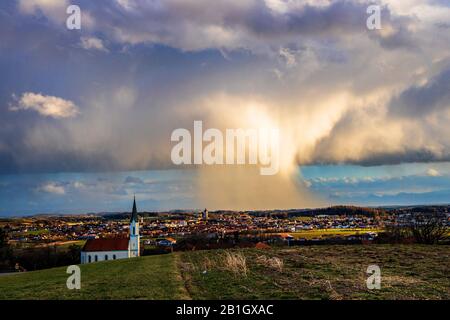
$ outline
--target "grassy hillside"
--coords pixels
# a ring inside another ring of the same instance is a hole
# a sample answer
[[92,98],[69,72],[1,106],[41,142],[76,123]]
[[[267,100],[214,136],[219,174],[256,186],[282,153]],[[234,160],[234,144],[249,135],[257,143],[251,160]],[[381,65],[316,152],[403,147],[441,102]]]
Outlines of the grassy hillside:
[[183,299],[188,298],[176,268],[177,255],[164,255],[95,263],[87,265],[81,265],[81,290],[67,290],[66,281],[69,274],[66,274],[66,267],[50,269],[4,276],[0,276],[0,299]]
[[[386,245],[354,246],[318,246],[263,250],[251,249],[226,251],[222,250],[174,253],[169,255],[143,257],[134,259],[104,262],[81,266],[82,274],[82,289],[73,291],[66,289],[66,268],[59,268],[0,277],[0,299],[450,299],[450,246]],[[367,290],[366,285],[366,267],[372,263],[380,266],[382,274],[381,290]]]

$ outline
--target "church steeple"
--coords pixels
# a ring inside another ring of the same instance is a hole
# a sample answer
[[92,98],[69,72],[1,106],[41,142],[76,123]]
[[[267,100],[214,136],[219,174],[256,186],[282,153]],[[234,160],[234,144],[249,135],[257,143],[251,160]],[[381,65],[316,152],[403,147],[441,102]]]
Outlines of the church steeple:
[[133,206],[130,223],[129,234],[129,257],[136,257],[140,256],[140,244],[139,225],[138,216],[135,197],[134,196]]
[[130,222],[137,222],[138,220],[138,215],[137,213],[136,200],[134,195],[134,199],[132,213]]

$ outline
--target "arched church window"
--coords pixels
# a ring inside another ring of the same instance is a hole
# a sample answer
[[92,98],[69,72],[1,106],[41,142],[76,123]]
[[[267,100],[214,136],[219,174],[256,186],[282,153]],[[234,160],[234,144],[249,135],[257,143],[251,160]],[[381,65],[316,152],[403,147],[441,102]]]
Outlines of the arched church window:
[[98,260],[98,256],[96,254],[95,256],[95,262],[99,261]]
[[105,255],[105,261],[109,260],[108,259],[108,255]]
[[88,262],[91,263],[91,255],[88,255]]
[[114,254],[113,256],[113,260],[115,260],[116,259],[116,255]]

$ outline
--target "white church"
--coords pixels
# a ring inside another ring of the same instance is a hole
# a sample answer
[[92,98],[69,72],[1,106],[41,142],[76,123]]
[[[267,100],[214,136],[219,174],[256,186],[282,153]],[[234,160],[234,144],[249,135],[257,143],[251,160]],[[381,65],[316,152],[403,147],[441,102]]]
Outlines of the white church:
[[113,260],[137,257],[140,256],[140,241],[138,217],[135,198],[134,197],[133,207],[130,222],[129,233],[129,237],[124,237],[92,239],[87,240],[81,252],[81,263],[83,264],[101,261]]

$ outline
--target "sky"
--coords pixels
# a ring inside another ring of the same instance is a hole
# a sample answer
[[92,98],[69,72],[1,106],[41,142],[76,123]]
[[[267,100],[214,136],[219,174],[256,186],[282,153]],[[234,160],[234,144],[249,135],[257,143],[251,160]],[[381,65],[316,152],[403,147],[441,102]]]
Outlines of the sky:
[[[117,0],[113,1],[63,0],[5,0],[0,2],[0,216],[42,213],[70,213],[124,211],[129,210],[134,193],[142,210],[161,210],[185,208],[244,209],[311,207],[346,204],[375,206],[450,203],[450,5],[447,0],[395,0],[385,1],[347,0],[216,0],[213,5],[208,0]],[[170,159],[172,131],[178,128],[192,128],[194,120],[201,120],[209,128],[254,128],[269,126],[280,128],[280,172],[276,176],[262,177],[251,167],[176,167]],[[81,7],[81,30],[68,30],[66,8],[72,4]],[[374,4],[381,7],[381,30],[369,30],[366,24],[368,6]]]

